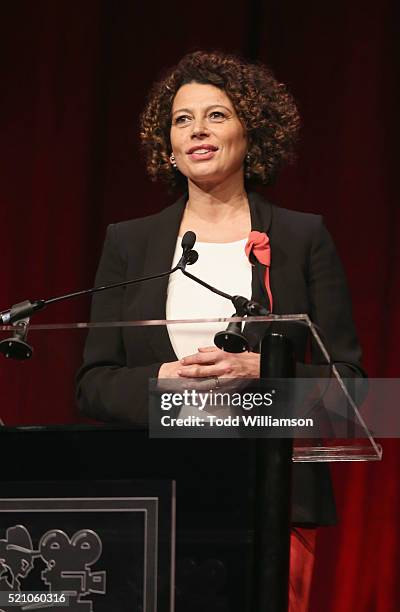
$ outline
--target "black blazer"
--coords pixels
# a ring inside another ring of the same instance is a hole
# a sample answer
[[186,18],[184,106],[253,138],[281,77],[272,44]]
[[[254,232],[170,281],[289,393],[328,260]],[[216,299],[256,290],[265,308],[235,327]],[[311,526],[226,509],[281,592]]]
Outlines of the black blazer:
[[[364,375],[360,365],[361,354],[352,319],[350,300],[343,271],[332,240],[319,216],[291,211],[273,206],[256,193],[249,193],[252,229],[268,233],[270,239],[271,253],[270,283],[274,302],[274,314],[307,313],[322,331],[328,350],[344,376]],[[78,402],[83,413],[97,419],[147,425],[148,379],[157,377],[161,363],[177,360],[165,328],[153,327],[137,328],[90,330],[86,343],[83,364],[78,374]],[[162,272],[170,267],[186,200],[185,196],[158,214],[109,226],[96,278],[96,286]],[[92,321],[115,321],[165,318],[168,278],[94,294],[92,305]],[[292,520],[300,524],[332,524],[335,520],[335,510],[328,469],[325,464],[295,464],[294,469]],[[323,358],[316,349],[312,347],[312,365],[304,365],[308,331],[300,325],[286,325],[284,332],[293,340],[297,359],[298,376],[323,377],[327,371]],[[268,298],[264,285],[264,266],[258,264],[253,267],[252,298],[267,305]],[[255,341],[255,336],[249,323],[246,334]],[[282,325],[273,324],[274,331],[281,331]]]

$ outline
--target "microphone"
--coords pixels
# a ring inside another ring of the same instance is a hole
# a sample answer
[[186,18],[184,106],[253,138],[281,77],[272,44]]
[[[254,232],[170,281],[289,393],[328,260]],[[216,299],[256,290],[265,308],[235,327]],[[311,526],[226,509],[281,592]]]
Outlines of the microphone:
[[196,235],[195,233],[191,231],[186,231],[182,238],[181,245],[181,246],[183,250],[183,254],[185,254],[192,249],[196,241]]
[[28,317],[35,312],[42,309],[49,304],[69,299],[83,295],[90,294],[109,289],[163,277],[173,273],[178,269],[183,269],[188,265],[192,265],[198,258],[198,253],[192,250],[196,240],[195,232],[189,231],[184,234],[181,244],[183,250],[183,254],[177,265],[172,269],[159,274],[102,286],[62,295],[45,300],[41,299],[32,301],[26,300],[20,303],[14,305],[9,309],[0,312],[0,325],[9,325],[17,321]]
[[27,300],[14,305],[10,309],[0,312],[0,325],[8,325],[15,324],[15,329],[14,336],[0,341],[0,353],[2,353],[8,358],[12,358],[22,360],[28,359],[32,356],[33,350],[25,341],[27,336],[29,324],[29,317],[35,312],[42,309],[47,305],[81,296],[95,293],[106,290],[125,286],[141,282],[144,282],[168,276],[179,270],[185,272],[186,265],[191,265],[197,261],[198,257],[198,253],[192,249],[196,241],[196,234],[191,231],[187,231],[183,236],[181,244],[183,250],[183,254],[177,265],[170,270],[157,274],[121,282],[92,288],[58,296],[45,300],[43,299],[31,301]]
[[182,238],[181,245],[183,253],[181,258],[177,265],[183,272],[187,265],[192,265],[197,261],[198,257],[198,253],[192,249],[196,241],[196,234],[191,231],[186,231]]

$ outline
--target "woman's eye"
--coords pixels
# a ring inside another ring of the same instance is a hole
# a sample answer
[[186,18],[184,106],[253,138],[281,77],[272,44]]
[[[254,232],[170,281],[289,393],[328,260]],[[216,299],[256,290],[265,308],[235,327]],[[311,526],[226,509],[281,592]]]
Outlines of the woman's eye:
[[190,122],[190,117],[187,115],[179,115],[174,119],[174,123],[180,125],[178,124],[183,124],[188,122],[189,120]]
[[210,118],[214,120],[221,120],[225,119],[225,115],[223,112],[219,111],[214,111],[210,113]]

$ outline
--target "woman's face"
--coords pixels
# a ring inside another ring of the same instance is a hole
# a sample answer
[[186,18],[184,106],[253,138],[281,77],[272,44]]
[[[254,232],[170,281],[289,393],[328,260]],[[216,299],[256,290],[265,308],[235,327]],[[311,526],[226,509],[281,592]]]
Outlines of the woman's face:
[[212,184],[217,184],[241,174],[243,177],[243,164],[247,149],[247,137],[246,132],[236,113],[232,103],[224,91],[212,85],[195,83],[190,83],[182,86],[177,92],[174,99],[172,109],[172,119],[170,135],[173,154],[179,170],[190,180],[197,184],[205,183]]

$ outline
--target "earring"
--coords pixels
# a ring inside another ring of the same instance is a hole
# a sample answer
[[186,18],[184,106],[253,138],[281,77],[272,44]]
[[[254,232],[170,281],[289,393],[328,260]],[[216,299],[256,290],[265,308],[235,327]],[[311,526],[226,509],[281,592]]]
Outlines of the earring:
[[176,169],[177,169],[177,166],[174,154],[172,153],[170,157],[170,161],[173,168]]
[[248,179],[250,179],[251,175],[251,171],[250,166],[251,157],[250,153],[247,153],[245,157],[244,170],[245,177]]

